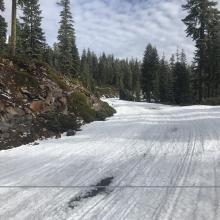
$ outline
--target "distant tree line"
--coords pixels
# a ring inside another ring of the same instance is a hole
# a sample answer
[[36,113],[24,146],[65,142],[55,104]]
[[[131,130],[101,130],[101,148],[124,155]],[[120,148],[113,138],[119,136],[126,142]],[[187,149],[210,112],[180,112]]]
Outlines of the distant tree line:
[[149,44],[145,51],[143,62],[139,62],[138,60],[130,59],[120,60],[111,55],[107,55],[104,53],[99,57],[93,52],[84,50],[81,57],[80,72],[80,77],[85,86],[91,90],[95,91],[96,86],[112,86],[118,89],[120,98],[125,100],[136,101],[145,100],[149,102],[157,102],[173,104],[188,104],[193,102],[193,93],[190,80],[192,76],[192,67],[187,64],[186,60],[186,56],[183,50],[181,52],[177,51],[176,56],[172,55],[170,62],[166,61],[164,56],[160,59],[156,48]]
[[[188,0],[183,7],[187,14],[183,21],[186,26],[186,32],[188,37],[192,37],[195,43],[196,49],[194,62],[191,64],[187,63],[184,51],[178,51],[168,61],[165,56],[159,57],[158,53],[156,48],[149,43],[146,47],[143,60],[139,61],[135,59],[119,59],[111,55],[102,54],[98,56],[90,50],[84,50],[80,57],[76,44],[76,37],[73,19],[70,7],[70,0],[59,0],[58,4],[61,9],[60,16],[60,24],[58,32],[57,41],[52,47],[48,45],[42,27],[42,19],[39,0],[12,0],[12,12],[11,35],[7,43],[7,24],[3,16],[0,14],[0,55],[22,56],[34,60],[39,60],[48,63],[62,73],[80,79],[88,89],[95,91],[96,87],[111,86],[117,88],[121,99],[137,101],[144,100],[151,102],[155,102],[175,104],[183,104],[200,103],[205,99],[220,96],[220,13],[217,7],[217,2],[210,0]],[[5,11],[4,0],[0,0],[0,12]],[[18,18],[16,12],[19,6],[22,10],[22,16]]]
[[140,89],[141,65],[138,61],[133,59],[129,60],[118,59],[111,55],[107,55],[104,53],[98,57],[93,51],[92,53],[89,49],[83,51],[81,58],[80,69],[80,77],[83,83],[89,88],[94,91],[96,86],[112,86],[118,88],[120,93],[120,98],[133,101],[135,100],[140,101]]
[[157,102],[173,104],[188,104],[192,102],[192,92],[190,88],[191,66],[187,65],[186,56],[183,50],[180,53],[178,49],[176,55],[172,55],[169,62],[165,60],[165,57],[159,58],[159,56],[156,48],[149,44],[146,48],[143,61],[142,68],[142,77],[141,81],[142,89],[142,93],[145,99],[149,102]]

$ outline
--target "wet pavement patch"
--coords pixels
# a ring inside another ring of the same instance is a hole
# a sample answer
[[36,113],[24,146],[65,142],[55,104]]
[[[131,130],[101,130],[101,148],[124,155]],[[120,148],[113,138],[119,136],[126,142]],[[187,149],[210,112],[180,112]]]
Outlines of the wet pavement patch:
[[177,127],[173,127],[173,129],[172,127],[170,131],[173,132],[177,132],[178,130],[178,128]]
[[79,203],[83,200],[91,198],[101,194],[109,194],[111,192],[108,188],[108,187],[112,182],[114,178],[115,177],[108,177],[104,179],[103,179],[96,184],[96,185],[93,186],[92,185],[90,190],[82,193],[79,195],[72,198],[68,203],[68,207],[72,209],[73,209],[78,206]]

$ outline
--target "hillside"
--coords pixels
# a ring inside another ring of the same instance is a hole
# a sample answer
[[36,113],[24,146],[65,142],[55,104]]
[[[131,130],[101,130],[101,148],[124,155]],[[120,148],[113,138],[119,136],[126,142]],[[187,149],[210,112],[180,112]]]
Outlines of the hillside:
[[0,58],[0,144],[0,150],[32,142],[39,139],[55,136],[59,138],[62,132],[68,132],[68,135],[74,135],[83,123],[88,123],[97,120],[104,120],[105,118],[113,115],[115,111],[108,104],[103,102],[81,85],[79,81],[60,74],[48,65],[43,63],[38,63],[16,60]]

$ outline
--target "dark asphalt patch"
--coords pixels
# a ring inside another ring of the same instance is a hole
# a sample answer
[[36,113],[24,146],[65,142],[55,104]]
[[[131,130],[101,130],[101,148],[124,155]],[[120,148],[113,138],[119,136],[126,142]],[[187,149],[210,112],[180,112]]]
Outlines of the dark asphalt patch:
[[68,203],[68,207],[72,209],[73,209],[78,206],[81,201],[87,199],[92,198],[100,194],[109,194],[110,192],[108,188],[108,187],[112,182],[114,178],[115,177],[108,177],[104,179],[103,179],[94,186],[94,187],[95,188],[91,187],[92,189],[83,193],[81,193],[81,195],[76,196],[71,199]]

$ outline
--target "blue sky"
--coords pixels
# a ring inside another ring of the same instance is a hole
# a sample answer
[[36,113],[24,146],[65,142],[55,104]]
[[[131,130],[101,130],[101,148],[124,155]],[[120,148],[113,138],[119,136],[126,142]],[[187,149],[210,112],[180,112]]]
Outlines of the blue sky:
[[[185,16],[185,12],[182,11],[181,6],[186,0],[71,0],[71,8],[75,23],[77,45],[80,51],[84,48],[89,48],[99,54],[103,51],[107,53],[112,54],[120,58],[132,57],[142,59],[145,47],[150,42],[157,47],[160,54],[164,54],[169,57],[176,52],[177,47],[184,49],[188,57],[188,61],[192,60],[194,47],[191,39],[185,37],[185,27],[181,20]],[[59,15],[60,9],[56,4],[56,0],[40,0],[41,6],[43,13],[43,27],[46,34],[47,40],[51,45],[56,41],[59,24]],[[11,0],[5,0],[7,9],[5,13],[8,21],[10,21],[10,14]]]

